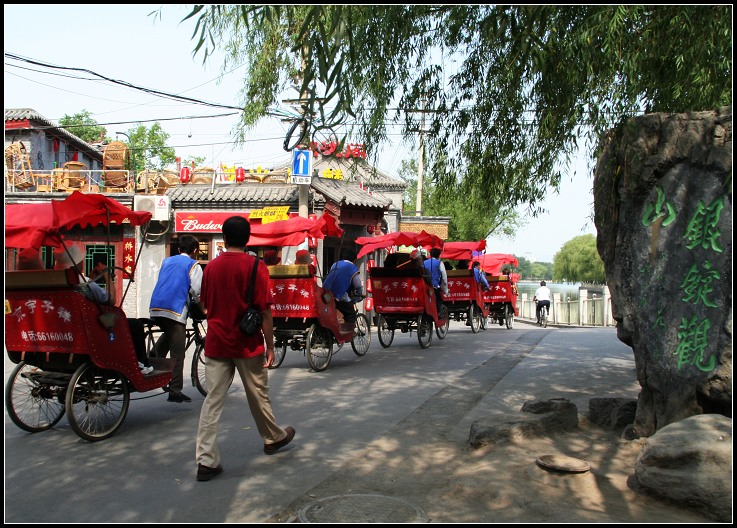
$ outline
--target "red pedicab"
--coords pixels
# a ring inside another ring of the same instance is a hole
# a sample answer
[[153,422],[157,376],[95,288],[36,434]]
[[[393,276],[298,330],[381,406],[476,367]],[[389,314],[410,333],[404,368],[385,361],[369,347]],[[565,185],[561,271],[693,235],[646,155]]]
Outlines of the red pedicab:
[[[46,430],[57,424],[66,412],[70,425],[77,435],[88,441],[104,440],[114,434],[127,416],[131,392],[144,392],[163,387],[171,381],[174,360],[152,357],[153,373],[142,375],[125,313],[119,306],[97,304],[77,291],[80,279],[75,269],[63,270],[10,271],[5,273],[5,345],[10,360],[17,364],[6,385],[6,407],[11,420],[24,431],[33,432]],[[126,221],[135,226],[148,224],[152,213],[134,211],[102,195],[75,192],[67,198],[40,204],[13,204],[6,206],[5,247],[16,248],[51,246],[66,246],[71,240],[62,238],[62,234],[76,226],[105,226]]]
[[[484,299],[484,292],[481,285],[476,281],[473,269],[466,269],[446,270],[448,281],[448,295],[443,294],[443,300],[449,311],[449,315],[454,317],[456,321],[466,320],[466,324],[470,326],[473,333],[478,333],[480,329],[486,328],[486,319],[489,314],[489,309]],[[470,262],[474,258],[474,252],[483,252],[486,246],[486,240],[474,242],[445,242],[440,258],[450,260],[465,260]]]
[[[315,371],[323,371],[329,366],[332,355],[346,343],[350,342],[355,355],[364,356],[370,346],[371,336],[369,321],[364,314],[358,313],[355,328],[347,328],[341,324],[335,301],[331,293],[320,286],[307,264],[269,265],[270,285],[274,302],[271,308],[274,322],[275,360],[272,368],[280,367],[289,346],[294,350],[302,350],[307,357],[309,366]],[[295,246],[305,242],[306,238],[319,239],[329,236],[341,236],[344,232],[337,225],[334,217],[326,212],[315,220],[300,217],[253,226],[248,246]]]
[[[443,339],[447,334],[449,324],[448,309],[442,304],[441,314],[438,314],[435,289],[428,282],[422,269],[415,269],[403,266],[409,259],[409,253],[390,253],[382,267],[372,267],[369,271],[370,289],[372,296],[374,310],[378,316],[377,321],[379,342],[385,349],[391,345],[396,330],[404,332],[416,330],[419,344],[423,348],[428,348],[432,340],[433,323],[438,338]],[[359,258],[373,251],[402,245],[420,247],[443,247],[442,239],[423,230],[421,233],[407,232],[397,232],[375,237],[361,237],[356,239],[356,243],[364,246],[358,254]]]
[[491,288],[484,293],[484,299],[489,311],[489,316],[492,321],[496,320],[500,326],[506,325],[507,329],[513,329],[514,317],[519,315],[519,309],[517,305],[518,290],[516,285],[521,275],[514,273],[505,274],[501,271],[505,268],[518,267],[518,260],[513,254],[484,254],[479,259]]

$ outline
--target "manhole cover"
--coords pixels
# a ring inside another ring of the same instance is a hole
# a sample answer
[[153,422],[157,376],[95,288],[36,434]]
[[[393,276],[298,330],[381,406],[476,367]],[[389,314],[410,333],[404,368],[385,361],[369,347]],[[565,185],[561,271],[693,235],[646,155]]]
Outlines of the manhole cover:
[[590,466],[586,461],[573,457],[557,454],[559,455],[543,455],[537,458],[536,462],[541,466],[548,469],[553,469],[559,471],[578,473],[582,472],[586,472],[590,470]]
[[424,512],[419,508],[403,500],[379,495],[365,494],[354,494],[352,495],[339,495],[316,500],[306,506],[299,511],[299,521],[305,523],[335,523],[339,522],[352,523],[398,523],[427,522]]

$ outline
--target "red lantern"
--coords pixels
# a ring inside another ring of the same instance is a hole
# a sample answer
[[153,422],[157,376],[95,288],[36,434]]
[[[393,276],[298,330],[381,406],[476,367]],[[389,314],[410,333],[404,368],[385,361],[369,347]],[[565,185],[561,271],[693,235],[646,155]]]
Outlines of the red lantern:
[[245,169],[241,167],[238,167],[235,171],[235,176],[236,182],[241,183],[245,181]]
[[369,312],[373,310],[373,298],[371,297],[367,297],[365,300],[364,307],[367,312]]
[[185,166],[181,168],[180,173],[180,181],[185,184],[189,182],[191,178],[191,169],[187,166]]

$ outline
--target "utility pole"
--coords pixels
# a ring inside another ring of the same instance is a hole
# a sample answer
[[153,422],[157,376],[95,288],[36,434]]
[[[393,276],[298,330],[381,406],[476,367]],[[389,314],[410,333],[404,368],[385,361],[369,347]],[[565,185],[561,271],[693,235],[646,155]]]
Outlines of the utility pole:
[[424,144],[425,108],[425,101],[423,97],[421,109],[421,124],[419,140],[419,150],[418,173],[416,205],[416,216],[422,216],[422,197],[424,173]]
[[[309,185],[305,184],[298,184],[299,194],[299,217],[308,218],[309,212]],[[308,127],[307,112],[307,106],[305,102],[307,93],[301,92],[300,96],[303,121],[303,127],[307,127]],[[306,50],[303,46],[302,51],[301,66],[303,73],[306,68]],[[304,128],[302,132],[304,133]],[[310,175],[311,180],[312,175]]]

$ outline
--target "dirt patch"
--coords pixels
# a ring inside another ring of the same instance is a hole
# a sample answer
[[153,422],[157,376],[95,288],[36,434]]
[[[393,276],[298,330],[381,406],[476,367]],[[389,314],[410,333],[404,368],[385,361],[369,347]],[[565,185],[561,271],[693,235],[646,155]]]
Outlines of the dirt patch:
[[[645,440],[621,440],[616,433],[602,429],[581,417],[578,431],[473,449],[466,445],[439,440],[411,445],[384,437],[369,445],[364,452],[269,522],[298,522],[298,510],[316,499],[343,494],[377,494],[401,499],[421,509],[430,523],[534,522],[551,523],[591,522],[694,523],[714,522],[698,512],[637,493],[627,483],[634,472],[635,462]],[[570,473],[546,469],[535,463],[540,455],[565,455],[586,461],[592,468],[587,472]]]

